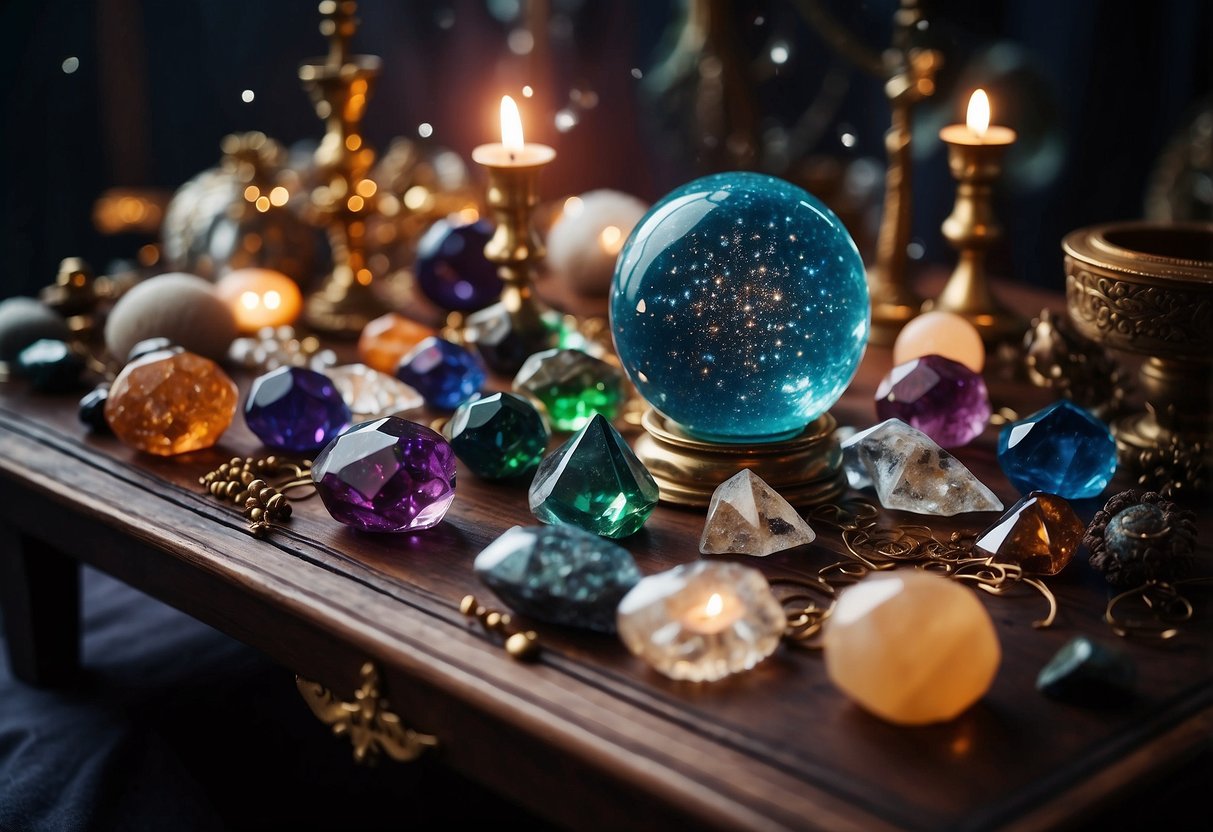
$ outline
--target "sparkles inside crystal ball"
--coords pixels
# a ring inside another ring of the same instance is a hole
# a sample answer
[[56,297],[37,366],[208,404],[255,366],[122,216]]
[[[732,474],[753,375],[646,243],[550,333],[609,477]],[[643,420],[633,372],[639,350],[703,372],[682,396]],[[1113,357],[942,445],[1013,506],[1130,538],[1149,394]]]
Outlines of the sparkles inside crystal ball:
[[679,188],[657,203],[633,230],[617,261],[610,306],[613,335],[622,363],[645,400],[696,438],[724,443],[776,441],[794,436],[837,401],[854,375],[868,339],[870,310],[863,263],[852,239],[839,219],[815,197],[788,182],[761,174],[737,172],[703,177]]

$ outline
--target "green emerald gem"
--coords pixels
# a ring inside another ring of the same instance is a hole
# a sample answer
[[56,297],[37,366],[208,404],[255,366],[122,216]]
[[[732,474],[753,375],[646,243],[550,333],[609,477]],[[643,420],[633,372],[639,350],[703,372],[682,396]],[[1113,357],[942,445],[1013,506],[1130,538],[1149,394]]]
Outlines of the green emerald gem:
[[546,411],[553,429],[563,431],[580,430],[597,413],[611,420],[617,415],[623,398],[622,375],[618,369],[581,351],[566,349],[554,349],[536,353],[528,358],[514,379],[513,389],[529,396],[540,403]]
[[618,432],[602,415],[594,415],[589,423],[540,464],[529,492],[530,509],[544,523],[573,525],[605,537],[620,538],[633,534],[641,528],[658,502],[659,491],[655,481]]
[[530,473],[539,464],[547,447],[548,433],[541,416],[530,403],[519,397],[508,393],[500,393],[463,404],[453,414],[444,431],[457,457],[478,476],[487,479],[504,479]]

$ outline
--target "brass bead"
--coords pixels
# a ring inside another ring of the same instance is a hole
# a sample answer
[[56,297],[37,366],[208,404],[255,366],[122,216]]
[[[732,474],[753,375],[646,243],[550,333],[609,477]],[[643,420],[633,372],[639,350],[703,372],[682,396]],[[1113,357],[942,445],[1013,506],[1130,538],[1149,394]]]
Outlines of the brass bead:
[[505,649],[511,657],[520,660],[525,660],[537,657],[539,650],[536,634],[532,631],[513,633],[505,642]]
[[278,510],[288,505],[286,496],[280,493],[274,493],[266,502],[267,509]]
[[264,515],[264,510],[258,507],[249,508],[247,517],[255,522],[263,520]]
[[250,471],[242,471],[239,476],[239,480],[243,485],[248,486],[255,481],[255,477]]
[[247,487],[250,493],[257,494],[268,485],[263,479],[254,479],[247,484]]
[[247,509],[250,508],[261,507],[260,501],[253,497],[249,497],[242,502],[243,507]]
[[238,457],[233,457],[228,464],[231,467],[238,467],[242,466],[244,461]]
[[475,612],[478,606],[478,602],[474,595],[464,595],[461,601],[459,608],[462,615],[469,616],[474,615]]
[[267,503],[273,497],[278,494],[277,490],[271,487],[266,487],[257,492],[256,497],[263,503]]
[[483,620],[483,624],[489,631],[496,631],[502,628],[502,618],[501,613],[494,611],[490,611],[485,616]]

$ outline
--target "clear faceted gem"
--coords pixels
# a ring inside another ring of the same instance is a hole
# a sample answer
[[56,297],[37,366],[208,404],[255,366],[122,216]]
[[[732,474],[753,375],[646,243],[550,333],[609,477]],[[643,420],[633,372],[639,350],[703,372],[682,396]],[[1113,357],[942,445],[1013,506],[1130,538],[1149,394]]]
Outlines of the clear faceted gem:
[[530,403],[519,397],[505,392],[460,405],[448,422],[444,431],[458,458],[476,474],[486,479],[502,479],[529,474],[538,466],[547,447],[549,435],[541,417]]
[[574,525],[604,537],[620,538],[632,534],[640,529],[658,502],[659,492],[655,481],[615,428],[602,415],[595,415],[589,423],[542,462],[530,487],[529,502],[532,512],[544,523]]
[[663,674],[674,679],[693,681],[713,681],[751,668],[776,650],[788,619],[761,572],[735,563],[698,561],[644,578],[619,603],[616,622],[620,637],[629,650]]
[[950,579],[910,569],[900,569],[890,573],[875,573],[842,592],[824,628],[825,667],[830,680],[847,696],[878,717],[897,724],[918,725],[949,720],[959,715],[984,695],[994,679],[1001,660],[1000,644],[990,618],[975,592]]
[[351,424],[351,412],[330,378],[318,372],[300,367],[283,367],[258,377],[252,384],[244,408],[245,422],[252,431],[267,447],[297,453],[309,454],[321,449]]
[[455,457],[450,445],[439,435],[427,427],[394,416],[357,424],[332,441],[317,457],[312,469],[312,476],[325,507],[337,521],[360,529],[375,532],[401,532],[427,529],[440,522],[454,499],[456,474]]
[[1044,491],[1070,499],[1078,499],[1096,496],[1104,490],[1116,471],[1117,455],[1115,442],[1107,426],[1087,411],[1065,398],[1031,415],[1004,427],[999,437],[998,460],[1006,476],[1021,492]]
[[406,354],[422,341],[434,334],[431,328],[396,313],[387,313],[367,323],[359,337],[358,352],[363,363],[381,372],[393,373]]
[[430,337],[418,344],[402,360],[396,371],[397,378],[415,389],[431,407],[447,410],[452,410],[479,393],[488,378],[483,366],[466,348],[437,337]]
[[553,349],[534,354],[527,359],[513,381],[513,389],[530,396],[542,404],[554,429],[560,431],[578,431],[597,413],[612,421],[616,416],[623,398],[622,373],[614,367],[581,351],[569,349]]
[[813,530],[789,503],[749,469],[744,469],[717,487],[711,499],[700,544],[700,552],[706,554],[740,554],[764,556],[812,542],[816,536]]
[[238,403],[238,388],[216,363],[199,355],[183,351],[151,353],[127,364],[112,384],[105,405],[105,417],[117,437],[127,445],[148,453],[168,456],[212,447],[231,423]]
[[374,369],[364,364],[351,364],[329,369],[324,372],[331,380],[356,419],[366,420],[413,410],[421,407],[424,403],[422,396],[415,390],[395,377]]
[[977,537],[974,545],[979,552],[993,556],[998,562],[1017,564],[1027,573],[1050,575],[1057,574],[1070,562],[1081,543],[1085,532],[1085,526],[1065,499],[1045,492],[1032,492],[1021,499],[996,522]]
[[982,433],[991,415],[991,409],[987,389],[981,376],[959,362],[936,355],[928,355],[908,361],[893,368],[878,386],[875,398],[878,419],[897,418],[926,434],[943,447],[954,447],[966,445]]
[[1039,691],[1056,699],[1097,706],[1124,700],[1132,695],[1137,670],[1131,659],[1121,651],[1110,648],[1079,635],[1066,643],[1039,672],[1035,685]]
[[623,597],[642,577],[631,554],[616,544],[572,526],[541,526],[537,527],[515,527],[506,532],[477,555],[474,564],[476,575],[515,611],[541,621],[613,633],[616,627],[616,608]]
[[487,366],[496,372],[510,377],[519,371],[526,359],[534,353],[553,348],[563,331],[560,315],[550,312],[544,314],[541,326],[531,331],[523,331],[518,328],[515,321],[503,304],[497,303],[469,315],[465,322],[465,334],[466,338]]
[[889,419],[842,442],[844,465],[850,483],[854,488],[872,487],[885,508],[946,517],[968,512],[1003,510],[1002,502],[960,462],[923,433],[896,419]]

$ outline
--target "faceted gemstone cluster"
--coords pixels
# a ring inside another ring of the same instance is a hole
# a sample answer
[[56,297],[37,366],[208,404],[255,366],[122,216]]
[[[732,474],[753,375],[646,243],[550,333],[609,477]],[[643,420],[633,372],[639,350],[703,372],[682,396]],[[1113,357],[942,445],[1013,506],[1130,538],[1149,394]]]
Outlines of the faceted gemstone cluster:
[[946,516],[969,512],[1003,510],[1002,502],[960,462],[923,433],[896,419],[890,419],[842,441],[843,463],[851,486],[856,489],[873,487],[883,507],[923,514]]
[[787,623],[786,615],[761,572],[735,563],[701,561],[680,566],[642,579],[621,601],[616,612],[619,635],[630,651],[669,678],[696,682],[716,680],[751,668],[776,650]]
[[432,329],[396,313],[387,313],[367,323],[358,339],[358,353],[363,363],[381,372],[393,373],[406,354],[422,341],[434,334]]
[[498,275],[497,266],[486,258],[483,250],[493,234],[493,226],[486,221],[461,224],[440,220],[430,226],[418,243],[415,273],[419,288],[433,302],[444,309],[460,311],[473,311],[497,302],[504,284]]
[[983,696],[992,683],[1001,660],[1000,645],[990,617],[974,592],[952,580],[916,570],[901,569],[890,572],[873,574],[841,593],[824,632],[825,663],[829,679],[845,694],[877,717],[897,724],[919,725],[952,720]]
[[513,527],[479,553],[474,562],[475,574],[515,611],[541,621],[611,633],[616,630],[616,608],[626,593],[641,580],[641,574],[632,556],[620,546],[572,526]]
[[1036,689],[1050,697],[1075,703],[1098,706],[1129,698],[1132,694],[1137,671],[1131,659],[1123,652],[1105,646],[1080,635],[1066,643],[1039,672],[1036,682]]
[[356,419],[366,420],[399,413],[420,408],[424,402],[420,394],[399,379],[363,364],[351,364],[329,369],[324,372],[331,380]]
[[14,365],[17,374],[27,379],[34,390],[47,393],[66,392],[78,388],[85,361],[67,342],[42,338],[21,350]]
[[445,433],[458,458],[480,477],[493,480],[515,477],[531,473],[539,464],[546,450],[549,436],[541,416],[528,401],[508,393],[500,393],[465,403],[458,408],[446,425]]
[[105,405],[105,417],[115,435],[127,445],[150,454],[169,456],[212,447],[231,422],[238,403],[238,388],[218,365],[206,358],[189,352],[162,352],[148,354],[127,364],[112,383]]
[[623,376],[619,370],[607,363],[578,350],[554,349],[536,353],[527,359],[513,381],[513,389],[531,397],[543,406],[555,431],[578,431],[597,413],[612,421],[618,413],[623,397]]
[[487,378],[484,368],[474,355],[461,346],[437,337],[430,337],[417,344],[402,360],[396,371],[397,378],[417,390],[430,406],[450,411],[479,394]]
[[659,501],[659,491],[654,479],[613,426],[602,415],[595,415],[589,423],[541,463],[529,490],[529,505],[535,516],[545,523],[574,525],[604,537],[621,538],[633,534],[641,528]]
[[749,469],[744,469],[717,487],[712,496],[700,544],[700,552],[706,554],[740,554],[764,556],[812,542],[817,535],[789,503]]
[[351,411],[331,380],[326,375],[302,367],[281,367],[254,379],[245,403],[244,418],[251,431],[268,447],[293,453],[310,454],[322,448],[349,426],[352,418]]
[[936,355],[926,355],[896,366],[881,382],[875,396],[877,416],[881,419],[896,418],[921,431],[943,447],[955,447],[966,445],[982,433],[991,415],[991,409],[987,389],[981,376],[959,362]]
[[1028,574],[1056,575],[1070,562],[1082,542],[1085,527],[1067,501],[1055,495],[1042,492],[1032,492],[1022,498],[995,523],[977,537],[974,546],[981,553],[992,556],[997,562],[1017,564]]
[[1107,426],[1088,412],[1065,398],[1029,416],[1007,425],[1000,434],[998,453],[999,463],[1010,481],[1022,492],[1045,491],[1071,500],[1097,496],[1104,490],[1116,471],[1117,459],[1115,442]]
[[387,417],[356,425],[332,441],[317,457],[312,468],[312,477],[326,509],[339,522],[370,532],[406,532],[427,529],[440,522],[454,499],[456,474],[455,457],[450,445],[439,435],[427,427],[395,417]]

